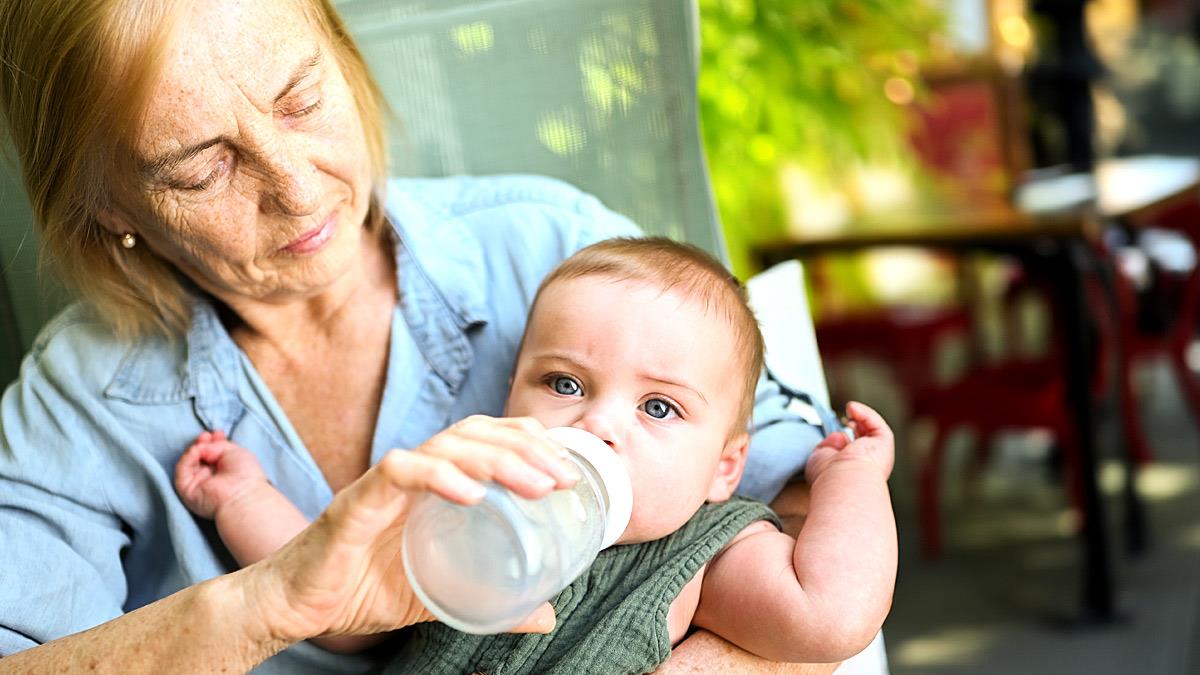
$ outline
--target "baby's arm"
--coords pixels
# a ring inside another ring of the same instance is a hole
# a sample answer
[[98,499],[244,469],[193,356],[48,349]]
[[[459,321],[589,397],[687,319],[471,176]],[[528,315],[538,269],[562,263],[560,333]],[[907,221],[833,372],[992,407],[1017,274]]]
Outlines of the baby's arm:
[[[245,567],[268,557],[308,526],[309,521],[284,495],[271,485],[256,458],[249,450],[227,440],[223,432],[203,432],[178,461],[176,468],[175,487],[184,502],[195,515],[214,520],[222,540],[240,566]],[[355,652],[379,642],[381,636],[339,636],[313,639],[315,643],[330,651]]]
[[287,498],[270,484],[256,458],[250,451],[227,440],[222,431],[202,433],[181,457],[176,467],[176,489],[189,509],[198,516],[214,519],[221,538],[239,565],[245,567],[265,558],[281,547],[308,525],[308,521]]
[[773,660],[801,662],[830,662],[843,660],[863,650],[876,635],[890,607],[895,580],[897,559],[896,529],[886,482],[892,466],[894,451],[892,433],[880,416],[865,405],[852,403],[847,407],[857,439],[850,443],[844,434],[834,433],[815,449],[805,470],[811,487],[810,512],[797,540],[759,523],[746,528],[708,567],[693,623],[716,633],[747,650]]

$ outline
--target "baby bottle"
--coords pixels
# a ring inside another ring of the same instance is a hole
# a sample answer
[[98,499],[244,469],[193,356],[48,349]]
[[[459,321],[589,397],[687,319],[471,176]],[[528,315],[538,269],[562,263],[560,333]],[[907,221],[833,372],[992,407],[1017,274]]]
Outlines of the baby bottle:
[[407,577],[416,595],[437,619],[460,631],[478,634],[498,633],[512,629],[579,576],[602,549],[613,544],[626,528],[631,514],[632,491],[629,478],[620,459],[601,439],[581,429],[561,427],[548,430],[551,437],[566,447],[582,478],[572,488],[555,490],[541,499],[527,500],[494,483],[488,484],[483,501],[468,507],[428,494],[416,499],[403,534],[403,558]]

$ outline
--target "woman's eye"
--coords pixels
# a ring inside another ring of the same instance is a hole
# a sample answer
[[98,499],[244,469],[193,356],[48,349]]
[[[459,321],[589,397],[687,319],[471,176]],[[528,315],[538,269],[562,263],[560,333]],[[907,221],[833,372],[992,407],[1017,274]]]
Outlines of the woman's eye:
[[197,183],[186,185],[185,189],[193,191],[202,191],[207,189],[213,185],[217,177],[217,170],[215,170],[201,181]]
[[553,377],[551,385],[555,392],[562,395],[574,396],[581,394],[581,388],[578,382],[572,378],[564,376]]
[[322,100],[318,99],[317,101],[307,106],[297,110],[286,113],[286,117],[297,118],[306,116],[318,110],[322,104]]
[[197,182],[187,183],[185,182],[179,185],[180,188],[190,191],[203,191],[211,187],[220,178],[228,163],[228,160],[222,158],[210,173],[201,180]]
[[657,419],[665,419],[675,412],[674,407],[669,403],[662,399],[654,398],[646,401],[641,407],[650,416]]

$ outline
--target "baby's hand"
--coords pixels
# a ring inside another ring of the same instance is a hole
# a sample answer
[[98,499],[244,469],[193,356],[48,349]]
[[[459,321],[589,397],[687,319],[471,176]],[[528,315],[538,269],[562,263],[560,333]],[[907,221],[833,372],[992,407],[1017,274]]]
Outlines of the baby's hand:
[[806,466],[806,479],[810,484],[833,465],[845,462],[856,462],[866,466],[877,468],[885,481],[890,474],[894,463],[894,440],[892,432],[881,416],[876,411],[861,403],[851,402],[847,404],[848,425],[856,437],[852,442],[844,432],[834,432],[818,444],[808,459]]
[[268,483],[257,459],[250,451],[227,440],[223,431],[203,432],[185,452],[177,463],[175,475],[175,488],[187,507],[197,515],[211,519],[222,506]]

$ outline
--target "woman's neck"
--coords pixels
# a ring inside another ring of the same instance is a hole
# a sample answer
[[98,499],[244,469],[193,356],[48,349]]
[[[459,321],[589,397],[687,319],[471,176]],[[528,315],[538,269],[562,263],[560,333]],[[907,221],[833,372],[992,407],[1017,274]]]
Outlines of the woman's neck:
[[345,330],[353,331],[363,318],[359,313],[369,313],[394,306],[396,298],[395,263],[389,243],[376,237],[364,236],[358,261],[350,266],[346,273],[328,288],[316,295],[286,303],[268,302],[242,298],[219,298],[229,307],[237,323],[230,326],[231,337],[244,349],[254,346],[270,346],[285,354],[313,348],[314,343],[328,339],[339,342],[338,333]]

